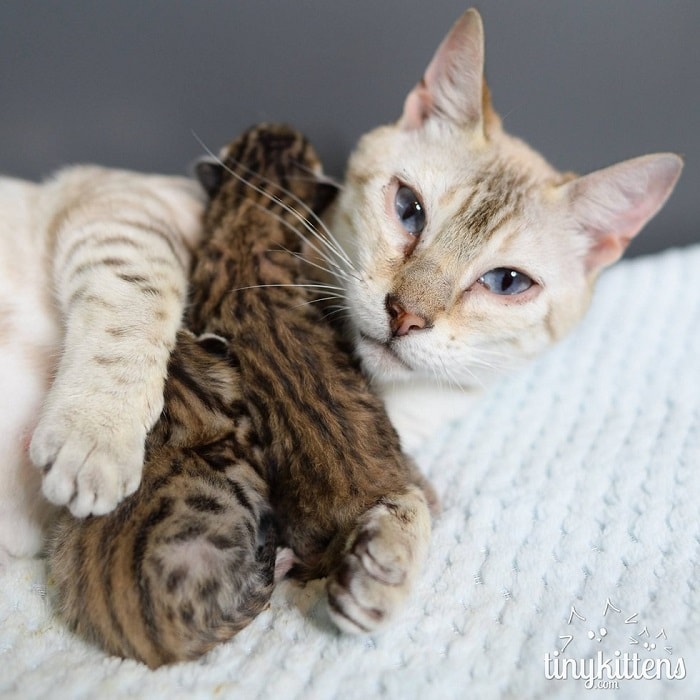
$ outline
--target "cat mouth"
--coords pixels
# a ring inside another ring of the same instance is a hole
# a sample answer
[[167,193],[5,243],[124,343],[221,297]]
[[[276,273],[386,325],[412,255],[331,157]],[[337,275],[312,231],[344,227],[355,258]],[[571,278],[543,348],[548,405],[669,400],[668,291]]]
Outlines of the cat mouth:
[[389,366],[395,369],[401,368],[405,371],[413,371],[413,367],[406,362],[396,351],[392,346],[390,341],[381,341],[360,331],[358,344],[361,356],[375,366],[382,365],[386,370]]

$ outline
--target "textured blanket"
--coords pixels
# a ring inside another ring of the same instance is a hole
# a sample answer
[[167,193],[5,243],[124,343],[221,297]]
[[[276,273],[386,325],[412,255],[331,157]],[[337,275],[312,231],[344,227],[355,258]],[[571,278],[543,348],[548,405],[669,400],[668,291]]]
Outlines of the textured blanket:
[[419,448],[416,457],[442,497],[443,511],[435,523],[431,553],[418,589],[405,613],[385,633],[362,637],[343,636],[333,629],[324,611],[322,582],[280,584],[267,611],[238,636],[200,660],[152,672],[139,663],[108,657],[69,634],[52,613],[44,561],[18,561],[0,574],[0,698],[36,698],[300,698],[579,698],[590,692],[617,698],[700,698],[700,246],[618,264],[603,276],[587,319],[567,340],[520,374],[494,386],[470,415],[445,417],[443,429]]

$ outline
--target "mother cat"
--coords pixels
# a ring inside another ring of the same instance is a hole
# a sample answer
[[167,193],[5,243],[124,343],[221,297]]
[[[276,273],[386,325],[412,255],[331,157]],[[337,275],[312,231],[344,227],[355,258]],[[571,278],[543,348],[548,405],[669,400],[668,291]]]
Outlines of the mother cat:
[[[469,393],[432,390],[436,380],[472,390],[494,366],[506,367],[532,357],[563,336],[585,313],[598,272],[619,258],[627,244],[666,201],[683,165],[676,155],[660,154],[633,159],[582,177],[559,173],[531,148],[503,131],[483,78],[483,30],[478,12],[470,9],[458,21],[438,49],[423,78],[408,95],[399,121],[366,134],[350,159],[345,186],[327,221],[347,252],[347,267],[335,273],[345,289],[353,337],[368,373],[396,384],[400,400],[393,413],[408,447],[423,437],[430,412],[425,396],[415,399],[421,383],[437,401],[462,401]],[[40,491],[54,504],[67,504],[76,516],[109,512],[139,485],[146,434],[161,412],[164,377],[184,304],[190,254],[199,234],[202,199],[194,183],[180,179],[80,167],[61,172],[54,180],[40,186],[7,179],[0,182],[0,386],[6,398],[0,411],[0,481],[0,557],[34,555],[42,545],[42,529],[52,514]]]

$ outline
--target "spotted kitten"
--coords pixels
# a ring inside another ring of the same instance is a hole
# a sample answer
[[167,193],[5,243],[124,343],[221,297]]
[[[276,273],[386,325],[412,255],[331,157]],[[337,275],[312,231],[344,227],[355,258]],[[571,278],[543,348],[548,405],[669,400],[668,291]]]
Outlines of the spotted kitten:
[[[59,522],[49,561],[62,613],[74,629],[114,654],[139,659],[152,667],[197,657],[242,628],[266,605],[272,590],[277,546],[292,547],[296,558],[291,574],[303,580],[328,575],[329,613],[340,629],[352,632],[373,630],[393,616],[408,595],[425,556],[429,537],[431,492],[403,453],[380,400],[371,392],[345,340],[324,321],[316,287],[306,285],[301,240],[313,231],[317,242],[324,240],[306,219],[317,220],[330,194],[310,173],[320,170],[315,152],[301,135],[287,127],[264,125],[249,131],[226,149],[220,162],[203,164],[199,173],[212,198],[204,217],[204,240],[196,256],[185,332],[181,331],[169,366],[163,414],[146,441],[147,456],[140,488],[109,515],[79,520],[67,513]],[[331,241],[325,238],[327,255],[339,254]]]

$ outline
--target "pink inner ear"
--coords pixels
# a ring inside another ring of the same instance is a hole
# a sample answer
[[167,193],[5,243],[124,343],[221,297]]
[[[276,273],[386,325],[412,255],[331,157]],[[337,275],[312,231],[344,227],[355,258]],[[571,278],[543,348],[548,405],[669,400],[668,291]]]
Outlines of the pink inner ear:
[[420,128],[433,110],[434,106],[432,97],[423,80],[421,80],[419,84],[410,92],[405,100],[403,114],[401,122],[403,128],[410,130]]
[[421,127],[430,116],[437,116],[461,125],[472,125],[480,121],[482,116],[483,50],[483,30],[479,14],[474,10],[468,10],[457,22],[442,42],[431,61],[423,78],[409,94],[406,99],[400,125],[407,129],[416,129]]
[[658,206],[653,203],[658,200],[652,196],[644,196],[639,193],[628,193],[626,197],[628,203],[619,211],[610,211],[608,226],[603,230],[595,226],[588,227],[588,232],[593,241],[586,258],[586,263],[589,270],[610,266],[620,258],[631,241],[636,236],[646,223],[658,211]]
[[673,189],[682,169],[682,159],[672,154],[657,154],[629,160],[591,174],[571,183],[573,187],[573,203],[574,214],[592,241],[585,260],[587,269],[592,272],[614,263],[622,254],[627,246],[643,227],[661,208]]
[[604,234],[595,232],[592,237],[593,241],[585,257],[586,270],[590,272],[599,270],[612,264],[620,258],[632,238],[625,240],[615,234]]

